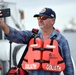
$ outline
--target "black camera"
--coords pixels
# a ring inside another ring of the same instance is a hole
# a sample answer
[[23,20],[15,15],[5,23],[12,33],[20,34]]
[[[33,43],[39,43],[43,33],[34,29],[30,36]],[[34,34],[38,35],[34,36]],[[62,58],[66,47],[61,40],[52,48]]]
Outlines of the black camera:
[[2,14],[2,16],[0,16],[0,18],[5,17],[9,17],[10,15],[10,8],[5,8],[7,9],[0,9],[0,10]]

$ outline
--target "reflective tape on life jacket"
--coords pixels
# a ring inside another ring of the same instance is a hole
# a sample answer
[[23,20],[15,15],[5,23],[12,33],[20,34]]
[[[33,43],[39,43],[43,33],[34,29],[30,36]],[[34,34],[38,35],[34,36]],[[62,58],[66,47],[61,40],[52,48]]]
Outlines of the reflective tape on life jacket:
[[44,70],[49,71],[61,72],[62,71],[65,69],[65,64],[63,59],[60,55],[58,49],[58,42],[56,40],[52,39],[48,39],[43,42],[42,41],[40,38],[36,38],[34,41],[34,38],[32,38],[29,43],[28,51],[25,57],[24,58],[23,62],[22,63],[22,68],[25,70],[37,70],[41,68]]

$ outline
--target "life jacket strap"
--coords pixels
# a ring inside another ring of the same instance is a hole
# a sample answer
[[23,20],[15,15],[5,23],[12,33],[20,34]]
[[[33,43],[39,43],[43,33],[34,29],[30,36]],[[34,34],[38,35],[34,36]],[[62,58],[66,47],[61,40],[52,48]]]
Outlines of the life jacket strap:
[[[48,60],[35,60],[34,58],[34,62],[45,63],[50,63],[50,61]],[[25,58],[24,61],[28,62],[27,58],[26,60]]]
[[45,63],[50,63],[50,61],[48,60],[34,60],[34,62]]
[[64,60],[61,60],[60,62],[59,60],[57,64],[60,64],[64,62]]
[[53,52],[53,49],[49,48],[33,48],[33,50],[37,50],[44,51],[49,51]]
[[25,58],[24,61],[28,62],[27,58],[26,60]]

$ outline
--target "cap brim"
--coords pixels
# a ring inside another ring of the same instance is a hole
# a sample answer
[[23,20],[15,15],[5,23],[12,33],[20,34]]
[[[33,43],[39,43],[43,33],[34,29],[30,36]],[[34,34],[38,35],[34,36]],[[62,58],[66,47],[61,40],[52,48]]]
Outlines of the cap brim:
[[35,14],[34,17],[44,16],[45,17],[49,17],[47,15],[43,14]]
[[35,14],[34,17],[39,17],[40,15],[39,14]]

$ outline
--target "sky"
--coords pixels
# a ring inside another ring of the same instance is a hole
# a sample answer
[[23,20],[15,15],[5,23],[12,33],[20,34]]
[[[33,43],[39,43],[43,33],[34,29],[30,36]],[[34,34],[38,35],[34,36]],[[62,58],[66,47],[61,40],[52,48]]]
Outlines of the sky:
[[33,15],[39,13],[44,7],[48,7],[53,9],[56,13],[56,17],[57,15],[56,20],[54,27],[59,29],[62,30],[67,23],[68,21],[69,23],[69,19],[70,21],[73,17],[76,21],[76,0],[3,0],[8,2],[12,2],[16,3],[18,8],[24,10],[25,14],[25,23],[24,21],[26,29],[30,29],[29,30],[33,28],[38,28],[38,26],[37,19],[33,17]]

